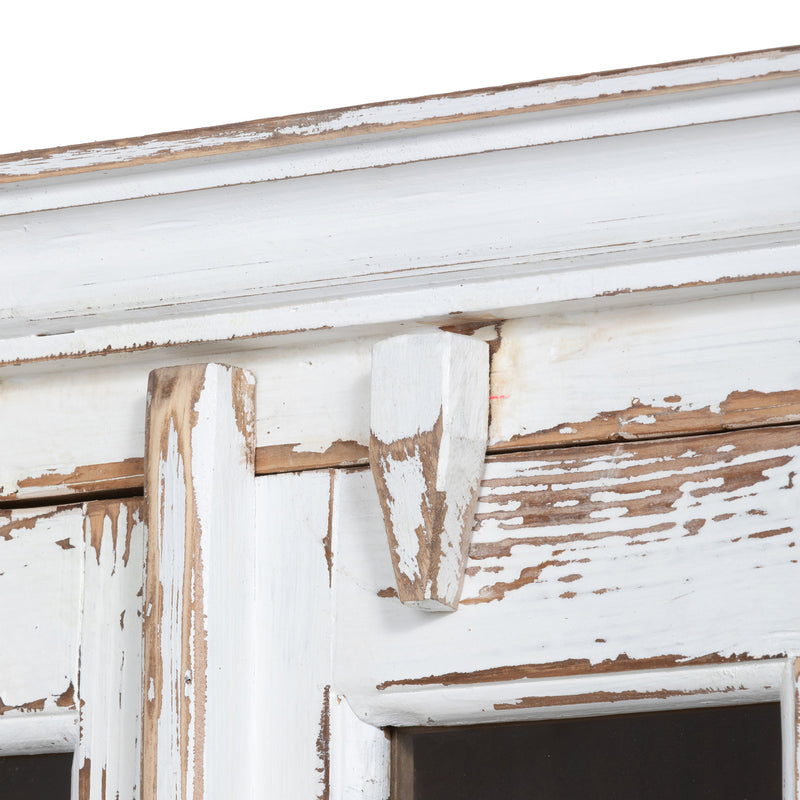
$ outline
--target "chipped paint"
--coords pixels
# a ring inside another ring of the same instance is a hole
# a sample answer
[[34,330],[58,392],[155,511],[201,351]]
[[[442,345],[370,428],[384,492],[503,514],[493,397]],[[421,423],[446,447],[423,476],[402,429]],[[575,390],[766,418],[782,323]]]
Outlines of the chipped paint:
[[321,787],[318,796],[318,800],[329,800],[330,796],[330,743],[331,733],[330,710],[330,685],[325,685],[323,692],[319,727],[319,731],[316,742],[316,749],[319,762],[317,770],[320,775],[320,781]]
[[580,704],[605,703],[615,703],[624,701],[654,699],[664,699],[672,697],[678,697],[730,693],[736,691],[736,687],[730,686],[722,688],[704,688],[688,690],[663,690],[645,691],[630,690],[618,692],[598,691],[572,695],[550,696],[535,696],[523,697],[513,703],[494,703],[495,710],[516,710],[526,708],[542,708]]
[[378,342],[372,351],[370,463],[382,510],[399,596],[403,603],[427,611],[448,611],[457,608],[463,580],[477,489],[485,455],[488,400],[489,350],[485,342],[446,332],[396,337]]
[[0,182],[5,182],[125,167],[345,138],[491,118],[534,111],[558,109],[730,85],[792,75],[800,71],[795,65],[797,48],[777,49],[598,73],[386,102],[157,135],[23,152],[0,157]]
[[78,682],[78,722],[81,733],[76,753],[80,784],[87,797],[111,800],[122,797],[139,800],[141,783],[142,695],[142,597],[145,529],[143,503],[139,498],[130,499],[93,501],[86,504],[84,520],[84,580]]
[[[221,774],[206,751],[225,734],[221,727],[231,711],[223,713],[216,698],[225,691],[231,663],[247,658],[249,639],[225,638],[245,628],[247,608],[240,608],[241,619],[226,618],[223,630],[207,595],[220,591],[220,577],[210,578],[206,559],[216,552],[214,575],[233,568],[225,542],[232,536],[240,537],[253,526],[254,503],[247,488],[254,480],[254,379],[248,372],[223,365],[201,364],[155,370],[149,380],[146,430],[146,503],[148,514],[144,632],[144,682],[149,688],[143,710],[142,800],[201,798],[220,783]],[[252,557],[235,563],[238,586],[253,569]],[[232,758],[241,763],[249,748],[240,748]],[[242,766],[236,780],[246,780]],[[244,527],[234,524],[231,513]],[[243,705],[236,713],[246,713]]]
[[[589,659],[571,659],[559,662],[503,666],[464,672],[457,672],[412,678],[387,680],[376,685],[378,692],[397,687],[422,686],[452,686],[581,675],[600,674],[639,670],[654,670],[678,667],[736,663],[752,660],[748,653],[724,655],[717,653],[710,653],[700,656],[692,657],[670,654],[645,658],[631,658],[626,654],[594,663]],[[770,656],[774,658],[784,657],[783,652]]]

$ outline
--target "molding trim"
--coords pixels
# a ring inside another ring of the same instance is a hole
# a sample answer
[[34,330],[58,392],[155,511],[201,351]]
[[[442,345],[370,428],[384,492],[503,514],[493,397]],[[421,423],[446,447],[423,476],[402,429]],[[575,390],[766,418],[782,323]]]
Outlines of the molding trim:
[[5,182],[170,161],[295,144],[487,118],[553,108],[714,87],[800,74],[800,47],[787,47],[576,76],[373,104],[214,127],[11,154],[0,157],[0,182]]

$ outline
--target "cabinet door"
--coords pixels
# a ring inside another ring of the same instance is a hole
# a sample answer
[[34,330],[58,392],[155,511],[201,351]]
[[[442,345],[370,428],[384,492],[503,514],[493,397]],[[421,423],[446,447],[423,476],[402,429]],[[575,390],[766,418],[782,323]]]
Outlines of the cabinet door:
[[44,753],[74,752],[71,794],[73,800],[108,800],[119,797],[138,799],[140,783],[141,652],[144,533],[140,499],[90,502],[66,506],[1,512],[0,541],[0,638],[3,642],[0,671],[0,755],[26,755]]

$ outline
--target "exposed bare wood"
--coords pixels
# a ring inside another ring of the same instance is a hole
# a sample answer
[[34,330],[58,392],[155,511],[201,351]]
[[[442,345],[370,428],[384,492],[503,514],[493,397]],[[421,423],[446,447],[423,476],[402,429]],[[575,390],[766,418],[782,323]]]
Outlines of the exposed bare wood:
[[331,467],[344,467],[364,465],[369,461],[369,446],[355,441],[335,441],[322,452],[297,451],[298,444],[274,445],[261,446],[256,449],[255,469],[257,474],[261,475]]
[[443,332],[397,337],[378,343],[373,350],[371,409],[370,462],[383,514],[400,600],[407,605],[428,611],[455,610],[461,594],[475,503],[485,455],[488,422],[489,348],[483,341]]
[[417,128],[544,110],[732,85],[800,73],[794,58],[798,49],[791,47],[649,66],[403,100],[163,134],[11,154],[0,157],[0,182],[55,176],[251,150]]
[[251,780],[253,736],[248,725],[252,709],[250,676],[253,663],[254,543],[252,533],[255,520],[254,471],[254,381],[251,373],[216,363],[154,370],[149,383],[145,461],[148,526],[144,634],[144,700],[142,746],[142,800],[162,800],[247,795]]
[[[735,101],[723,121],[674,129],[663,128],[581,141],[509,148],[370,169],[355,169],[296,180],[260,181],[197,192],[164,194],[0,217],[0,255],[21,274],[0,317],[0,365],[43,369],[55,362],[185,345],[224,347],[277,337],[294,345],[302,335],[320,340],[346,328],[371,336],[376,326],[446,319],[453,312],[509,318],[541,313],[557,302],[646,302],[646,293],[682,292],[699,295],[723,291],[747,292],[748,281],[798,282],[797,169],[793,157],[800,119],[800,80],[791,112],[743,118]],[[125,275],[123,294],[109,275]],[[79,251],[63,246],[75,237],[82,243]],[[93,284],[90,302],[80,275]]]
[[[800,468],[800,427],[788,426],[693,437],[493,456],[488,459],[480,493],[459,614],[442,616],[435,625],[405,616],[397,598],[384,591],[393,579],[375,535],[382,524],[373,490],[365,474],[341,473],[335,485],[336,521],[334,537],[339,544],[334,561],[338,613],[353,621],[337,631],[337,673],[343,677],[340,688],[363,717],[385,723],[417,708],[424,721],[432,710],[426,694],[438,685],[452,697],[489,697],[469,687],[513,687],[517,682],[592,674],[593,684],[606,676],[693,665],[700,669],[725,669],[727,665],[793,653],[800,642],[794,611],[784,601],[798,577],[796,518]],[[495,701],[516,705],[521,695]],[[420,705],[410,696],[418,685]],[[372,631],[367,641],[355,632]]]
[[80,735],[73,768],[73,797],[77,800],[139,800],[141,784],[141,727],[143,662],[142,653],[142,625],[145,536],[142,500],[96,502],[86,504],[83,557],[83,595],[78,686]]

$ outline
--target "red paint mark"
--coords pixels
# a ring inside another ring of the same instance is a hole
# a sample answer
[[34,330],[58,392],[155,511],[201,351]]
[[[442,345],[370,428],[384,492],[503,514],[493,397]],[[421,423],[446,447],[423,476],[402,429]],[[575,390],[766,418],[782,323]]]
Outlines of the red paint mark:
[[494,395],[489,397],[490,400],[507,399],[511,396],[508,395]]

